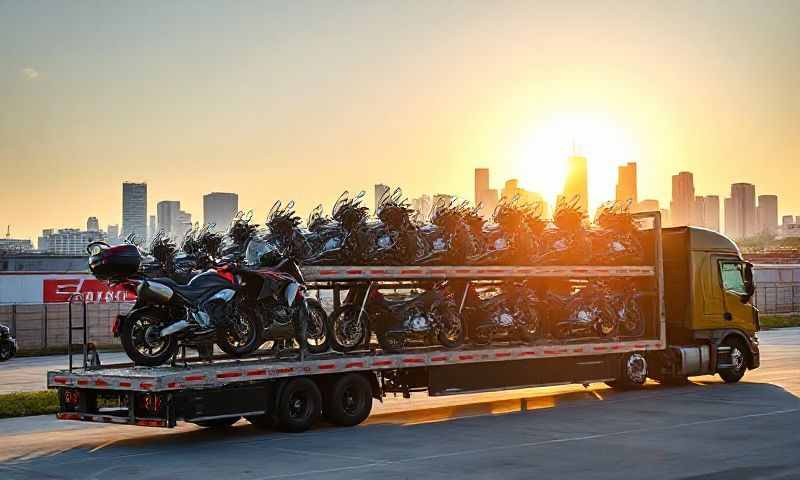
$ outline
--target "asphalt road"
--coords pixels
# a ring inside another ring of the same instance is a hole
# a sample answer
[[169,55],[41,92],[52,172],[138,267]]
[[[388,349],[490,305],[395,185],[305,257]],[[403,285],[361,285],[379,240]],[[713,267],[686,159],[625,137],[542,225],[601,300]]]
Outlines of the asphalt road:
[[[800,479],[800,328],[762,332],[762,368],[749,373],[740,384],[725,385],[716,377],[699,377],[686,387],[662,387],[654,383],[633,392],[616,392],[601,385],[534,389],[431,399],[421,396],[410,401],[389,399],[363,426],[347,429],[324,426],[297,436],[258,430],[243,421],[225,431],[210,431],[186,424],[172,430],[62,422],[45,417],[0,421],[0,479],[38,479],[83,478],[114,479],[238,478],[249,479],[296,478],[330,479],[483,478],[609,478],[685,479],[706,478],[745,479]],[[521,412],[519,398],[527,398],[528,410]]]

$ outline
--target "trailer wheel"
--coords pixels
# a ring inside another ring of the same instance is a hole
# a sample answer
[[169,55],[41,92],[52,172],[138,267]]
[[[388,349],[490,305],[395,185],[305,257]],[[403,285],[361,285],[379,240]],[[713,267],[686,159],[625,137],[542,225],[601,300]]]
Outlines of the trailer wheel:
[[613,388],[624,389],[633,389],[641,386],[646,382],[648,372],[647,365],[647,361],[645,357],[639,353],[634,352],[622,357],[620,373],[618,377],[613,381],[606,382],[606,384]]
[[218,429],[230,427],[231,426],[238,421],[242,417],[229,417],[223,418],[193,422],[200,427],[209,428],[214,428]]
[[730,357],[732,367],[728,368],[720,369],[718,373],[725,383],[737,383],[744,375],[747,368],[747,351],[742,342],[735,338],[728,337],[723,341],[721,346],[725,346],[730,347]]
[[283,431],[290,432],[302,432],[309,429],[319,417],[322,403],[321,394],[316,384],[308,378],[298,377],[288,381],[282,390],[276,404],[275,414],[278,428]]
[[362,374],[351,373],[340,377],[333,382],[326,393],[323,409],[323,416],[332,423],[339,426],[353,426],[361,423],[369,416],[372,406],[372,389],[368,380]]

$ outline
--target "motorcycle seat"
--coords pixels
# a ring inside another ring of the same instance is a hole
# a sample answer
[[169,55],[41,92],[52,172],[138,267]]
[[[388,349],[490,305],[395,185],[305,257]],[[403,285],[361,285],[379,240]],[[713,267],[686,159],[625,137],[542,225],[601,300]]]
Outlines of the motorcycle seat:
[[180,284],[169,278],[165,277],[152,279],[152,281],[166,285],[179,295],[192,303],[196,303],[225,287],[232,288],[232,284],[213,270],[210,270],[194,276],[187,284]]

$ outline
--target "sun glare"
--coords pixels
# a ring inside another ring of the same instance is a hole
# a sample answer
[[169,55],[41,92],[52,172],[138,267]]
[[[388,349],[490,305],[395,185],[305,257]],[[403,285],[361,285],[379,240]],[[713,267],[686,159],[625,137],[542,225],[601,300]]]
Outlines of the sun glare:
[[523,187],[539,192],[552,205],[563,186],[566,175],[566,161],[568,156],[575,154],[587,157],[588,165],[590,208],[594,209],[602,201],[613,199],[616,181],[617,166],[639,158],[638,148],[627,131],[605,114],[576,112],[555,114],[529,127],[520,142],[516,155],[514,170],[521,173],[521,182]]

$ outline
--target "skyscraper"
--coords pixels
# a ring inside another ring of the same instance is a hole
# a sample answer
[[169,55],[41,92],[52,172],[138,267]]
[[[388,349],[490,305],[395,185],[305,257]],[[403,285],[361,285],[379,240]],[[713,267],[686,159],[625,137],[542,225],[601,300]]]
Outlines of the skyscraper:
[[778,197],[775,195],[758,195],[757,216],[757,233],[764,234],[772,234],[776,233],[778,226]]
[[389,186],[382,184],[374,184],[374,212],[377,212],[381,205],[381,202],[388,193],[389,191]]
[[203,215],[204,225],[212,226],[215,231],[225,231],[229,226],[234,216],[238,211],[238,195],[234,193],[218,192],[213,192],[203,196]]
[[583,212],[589,214],[588,189],[587,158],[580,156],[574,155],[568,158],[568,166],[567,175],[563,191],[563,195],[566,201],[571,201],[573,197],[577,196],[579,200],[578,204]]
[[149,218],[148,234],[148,238],[152,239],[156,233],[156,216],[154,215],[150,215]]
[[476,205],[480,205],[479,215],[487,217],[493,213],[498,201],[498,193],[496,189],[490,189],[489,168],[475,168],[474,188],[475,194],[474,200]]
[[684,171],[672,176],[672,200],[670,203],[671,225],[675,226],[685,226],[691,223],[695,199],[695,194],[692,173]]
[[695,196],[695,197],[690,214],[690,218],[689,225],[703,227],[705,227],[704,218],[704,196]]
[[634,162],[630,162],[625,165],[618,167],[618,180],[616,186],[616,202],[629,203],[632,209],[636,209],[638,200],[637,191],[637,164]]
[[141,242],[147,240],[147,184],[143,183],[123,182],[123,198],[122,235],[126,237],[131,234],[135,235],[137,241]]
[[119,225],[115,224],[109,224],[107,227],[107,236],[108,242],[112,244],[116,243],[119,239]]
[[637,204],[632,206],[632,210],[638,212],[652,212],[659,211],[659,201],[654,199],[644,199]]
[[178,219],[178,214],[180,210],[180,201],[173,201],[168,200],[164,201],[157,202],[157,227],[159,231],[163,231],[169,234],[174,233],[174,226]]
[[731,185],[731,197],[725,200],[725,234],[735,239],[742,239],[752,237],[758,233],[757,228],[756,208],[755,185],[747,183],[736,183]]
[[87,226],[86,230],[91,232],[94,231],[100,231],[99,222],[97,218],[97,217],[92,216],[87,218]]
[[431,198],[428,194],[424,194],[419,197],[411,199],[411,205],[413,209],[417,212],[421,219],[427,219],[430,213],[432,202]]
[[718,195],[708,195],[704,197],[703,226],[706,228],[719,232],[720,230],[720,200]]

